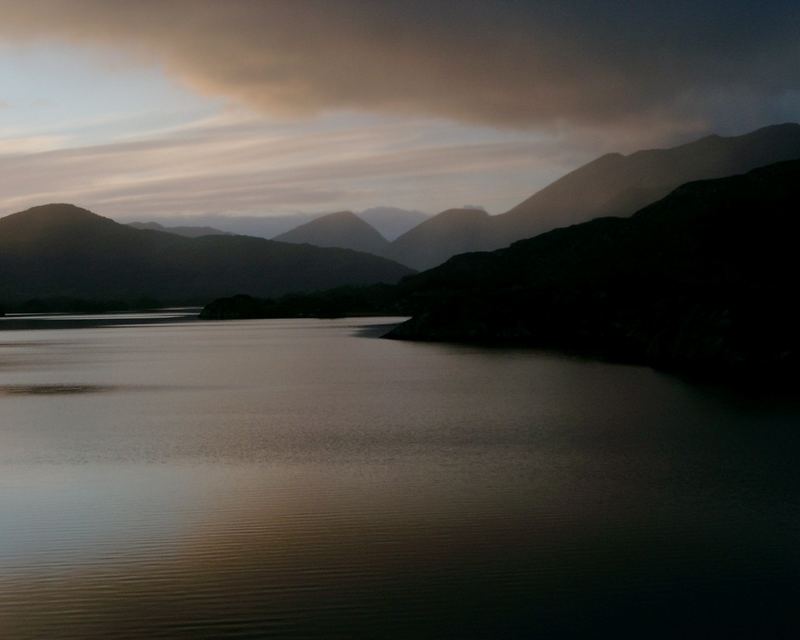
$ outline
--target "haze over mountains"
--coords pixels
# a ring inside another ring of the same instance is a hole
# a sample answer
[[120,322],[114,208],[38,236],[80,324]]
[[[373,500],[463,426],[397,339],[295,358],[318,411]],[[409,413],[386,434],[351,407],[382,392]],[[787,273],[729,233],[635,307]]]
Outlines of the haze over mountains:
[[203,302],[214,297],[246,289],[266,296],[301,290],[315,290],[343,285],[394,282],[411,272],[408,268],[380,257],[344,249],[303,246],[243,236],[209,235],[193,239],[153,230],[138,230],[71,205],[50,204],[0,218],[0,301],[11,303],[38,298],[96,299],[133,301],[146,297],[161,302]]
[[674,148],[639,151],[629,155],[607,154],[568,174],[532,196],[496,219],[496,242],[504,244],[558,227],[566,226],[605,216],[629,216],[643,207],[665,196],[679,186],[687,182],[735,175],[772,163],[800,158],[800,124],[787,123],[765,127],[744,135],[729,137],[713,135]]
[[[175,216],[163,215],[152,221],[131,223],[135,225],[157,225],[173,233],[177,229],[207,228],[227,233],[271,239],[328,214],[310,213],[295,213],[283,215],[243,215],[201,214],[189,216]],[[373,226],[378,233],[388,240],[392,240],[430,217],[427,213],[393,207],[379,206],[356,212],[356,216]]]
[[427,269],[438,265],[451,256],[468,251],[480,250],[486,246],[487,238],[491,238],[492,226],[491,216],[483,210],[468,208],[460,208],[447,210],[429,219],[397,238],[388,248],[385,255],[394,257],[399,263],[417,265],[416,269]]
[[324,247],[339,247],[362,251],[378,255],[386,255],[390,243],[372,226],[350,211],[343,211],[325,215],[277,236],[273,240],[301,244],[309,244]]
[[415,210],[410,210],[385,206],[379,206],[367,209],[357,213],[360,218],[372,226],[387,240],[392,241],[430,218],[430,214]]
[[[460,253],[495,249],[549,230],[605,216],[629,216],[639,209],[665,196],[680,185],[690,181],[733,175],[775,162],[800,158],[800,125],[790,123],[766,127],[742,136],[726,137],[712,135],[674,148],[640,151],[629,155],[607,154],[569,173],[503,214],[492,216],[473,208],[450,209],[423,221],[388,244],[379,254],[419,270],[433,267]],[[314,236],[299,234],[303,241],[326,246],[348,246],[346,227],[332,224],[326,227],[328,236],[320,228]]]
[[167,227],[155,222],[134,222],[127,225],[140,230],[152,230],[166,232],[190,238],[195,238],[210,235],[231,235],[230,233],[212,227],[204,226],[181,226]]

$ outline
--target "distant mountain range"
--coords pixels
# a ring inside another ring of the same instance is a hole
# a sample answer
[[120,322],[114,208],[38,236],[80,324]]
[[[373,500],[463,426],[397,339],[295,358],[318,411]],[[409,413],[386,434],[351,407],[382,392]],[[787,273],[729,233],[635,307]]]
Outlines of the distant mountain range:
[[800,306],[796,304],[798,268],[795,248],[800,227],[800,159],[762,167],[743,175],[688,183],[628,218],[606,217],[551,231],[499,250],[459,255],[438,267],[408,278],[393,287],[367,287],[261,301],[241,297],[215,301],[203,311],[208,318],[296,315],[342,315],[351,310],[361,313],[402,313],[414,316],[393,330],[388,337],[416,340],[470,342],[542,347],[684,371],[794,375],[800,362]]
[[472,208],[449,209],[432,217],[418,211],[376,206],[356,214],[345,212],[315,216],[305,214],[277,217],[252,217],[200,216],[195,220],[205,226],[163,226],[159,223],[133,223],[139,227],[155,228],[192,237],[214,233],[231,232],[302,244],[355,249],[388,258],[417,270],[432,268],[461,253],[496,249],[552,229],[606,216],[625,217],[661,198],[685,182],[735,175],[775,162],[800,158],[800,124],[790,123],[766,127],[741,136],[727,137],[713,135],[673,148],[640,151],[627,155],[615,153],[605,155],[571,172],[544,188],[503,214],[493,216]]
[[680,185],[691,181],[711,179],[739,174],[780,161],[800,159],[800,124],[789,123],[765,127],[744,135],[729,137],[711,135],[690,143],[667,149],[639,151],[629,155],[607,154],[568,174],[495,219],[496,237],[494,241],[502,246],[517,240],[534,236],[548,230],[607,216],[627,217],[649,204],[664,197]]
[[492,219],[484,210],[464,208],[447,210],[427,220],[399,237],[389,246],[384,254],[403,264],[416,265],[415,269],[427,269],[441,264],[443,260],[459,253],[481,250],[486,247],[487,238],[491,237],[492,229]]
[[323,289],[342,285],[393,282],[410,273],[410,269],[384,258],[344,249],[303,246],[251,237],[231,235],[209,235],[193,238],[152,230],[138,230],[71,205],[53,204],[34,208],[0,219],[0,301],[10,305],[33,298],[92,299],[132,301],[145,298],[171,303],[200,301],[245,290],[266,296],[294,291]]
[[153,230],[171,233],[185,237],[194,238],[210,235],[232,235],[228,232],[222,231],[213,227],[203,226],[164,226],[156,222],[132,222],[127,225],[140,230]]
[[[201,214],[189,216],[159,216],[154,221],[129,223],[137,228],[147,228],[196,237],[194,230],[205,235],[212,230],[216,233],[226,233],[271,239],[328,214],[308,213],[297,213],[284,215],[266,215],[262,216],[248,215]],[[391,240],[428,219],[431,215],[419,211],[402,209],[393,207],[374,207],[354,214],[373,227],[384,238]],[[191,220],[191,225],[186,223]]]
[[386,239],[391,241],[420,224],[429,219],[432,215],[419,211],[382,206],[380,207],[373,207],[357,213],[356,215],[376,229]]
[[275,237],[275,241],[314,245],[322,247],[338,247],[362,251],[378,255],[385,255],[390,243],[372,226],[350,211],[343,211],[326,215],[299,226],[290,231]]
[[[417,269],[431,268],[460,253],[495,249],[558,227],[566,226],[605,216],[627,217],[643,207],[665,196],[680,185],[693,180],[709,179],[742,173],[771,163],[800,158],[800,124],[782,124],[763,128],[745,135],[733,137],[710,136],[674,148],[642,151],[627,155],[607,154],[569,173],[503,214],[494,216],[472,209],[451,209],[426,219],[391,242],[382,250],[372,251]],[[317,234],[315,242],[307,238],[303,241],[329,246],[347,246],[345,224],[340,227],[326,226],[329,235]]]

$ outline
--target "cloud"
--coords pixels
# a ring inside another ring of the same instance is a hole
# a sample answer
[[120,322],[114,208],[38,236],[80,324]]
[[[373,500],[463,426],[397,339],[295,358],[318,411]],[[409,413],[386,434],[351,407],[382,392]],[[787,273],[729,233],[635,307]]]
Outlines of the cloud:
[[619,132],[626,136],[652,138],[655,129],[662,137],[706,129],[718,122],[743,127],[790,113],[799,106],[800,74],[795,73],[800,51],[800,6],[794,0],[773,2],[676,0],[668,3],[564,1],[388,0],[181,0],[116,3],[103,0],[1,0],[0,38],[22,40],[48,38],[131,53],[134,58],[160,64],[197,91],[224,96],[268,113],[294,117],[333,110],[350,110],[438,117],[505,127]]
[[[49,150],[58,148],[64,144],[66,139],[64,136],[54,135],[33,135],[29,136],[7,137],[0,137],[0,160],[5,155],[17,155]],[[2,130],[0,130],[0,135],[2,135]]]
[[91,51],[90,59],[115,70],[120,64],[155,65],[200,93],[227,98],[231,108],[207,120],[186,122],[192,115],[164,118],[165,106],[146,133],[147,122],[122,126],[111,109],[108,124],[97,123],[97,109],[88,114],[90,132],[55,126],[0,130],[1,211],[9,212],[50,200],[75,201],[112,216],[217,212],[252,214],[363,208],[379,203],[435,211],[466,202],[483,202],[493,213],[507,209],[556,177],[599,153],[666,145],[708,132],[739,133],[768,123],[796,119],[800,106],[799,3],[782,0],[771,2],[676,0],[668,3],[498,0],[186,0],[122,2],[99,0],[0,0],[0,41],[23,44],[56,42]]
[[512,135],[487,137],[481,133],[452,125],[449,132],[438,122],[333,118],[299,126],[271,126],[257,118],[225,114],[141,136],[118,139],[107,143],[49,148],[35,136],[6,141],[9,153],[0,154],[0,174],[5,184],[0,199],[0,212],[9,213],[49,201],[76,202],[104,214],[126,218],[146,216],[218,212],[260,214],[364,208],[379,202],[399,203],[410,208],[428,206],[433,210],[448,208],[453,201],[486,197],[486,180],[518,180],[513,189],[503,190],[496,210],[509,207],[533,191],[532,178],[543,172],[542,182],[552,178],[552,168],[572,164],[572,155],[559,140],[522,138]]

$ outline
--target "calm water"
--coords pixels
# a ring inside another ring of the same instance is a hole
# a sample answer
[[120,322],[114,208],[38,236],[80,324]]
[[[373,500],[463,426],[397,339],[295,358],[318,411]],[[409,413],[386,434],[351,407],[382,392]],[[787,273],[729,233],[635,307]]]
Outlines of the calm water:
[[435,638],[564,636],[719,637],[740,633],[756,637],[795,637],[800,629],[796,608],[800,594],[800,406],[786,394],[742,393],[696,386],[647,369],[587,362],[534,352],[403,343],[376,339],[366,326],[381,320],[202,322],[77,328],[73,318],[66,329],[51,321],[31,329],[0,330],[0,637],[11,639],[345,637]]

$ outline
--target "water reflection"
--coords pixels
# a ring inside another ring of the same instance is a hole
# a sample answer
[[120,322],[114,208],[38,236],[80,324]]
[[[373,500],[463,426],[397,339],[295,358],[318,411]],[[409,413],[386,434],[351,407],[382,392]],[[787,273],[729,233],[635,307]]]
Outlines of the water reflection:
[[109,385],[51,384],[42,384],[40,385],[8,385],[0,386],[0,395],[53,395],[74,394],[97,393],[119,390],[121,388]]
[[3,339],[26,365],[0,371],[0,388],[136,388],[138,392],[0,393],[0,638],[378,637],[497,637],[630,635],[638,637],[718,637],[722,632],[774,637],[793,635],[800,573],[797,455],[800,451],[798,404],[790,399],[738,401],[645,369],[591,363],[528,352],[399,343],[363,337],[353,320],[188,324],[9,333]]

